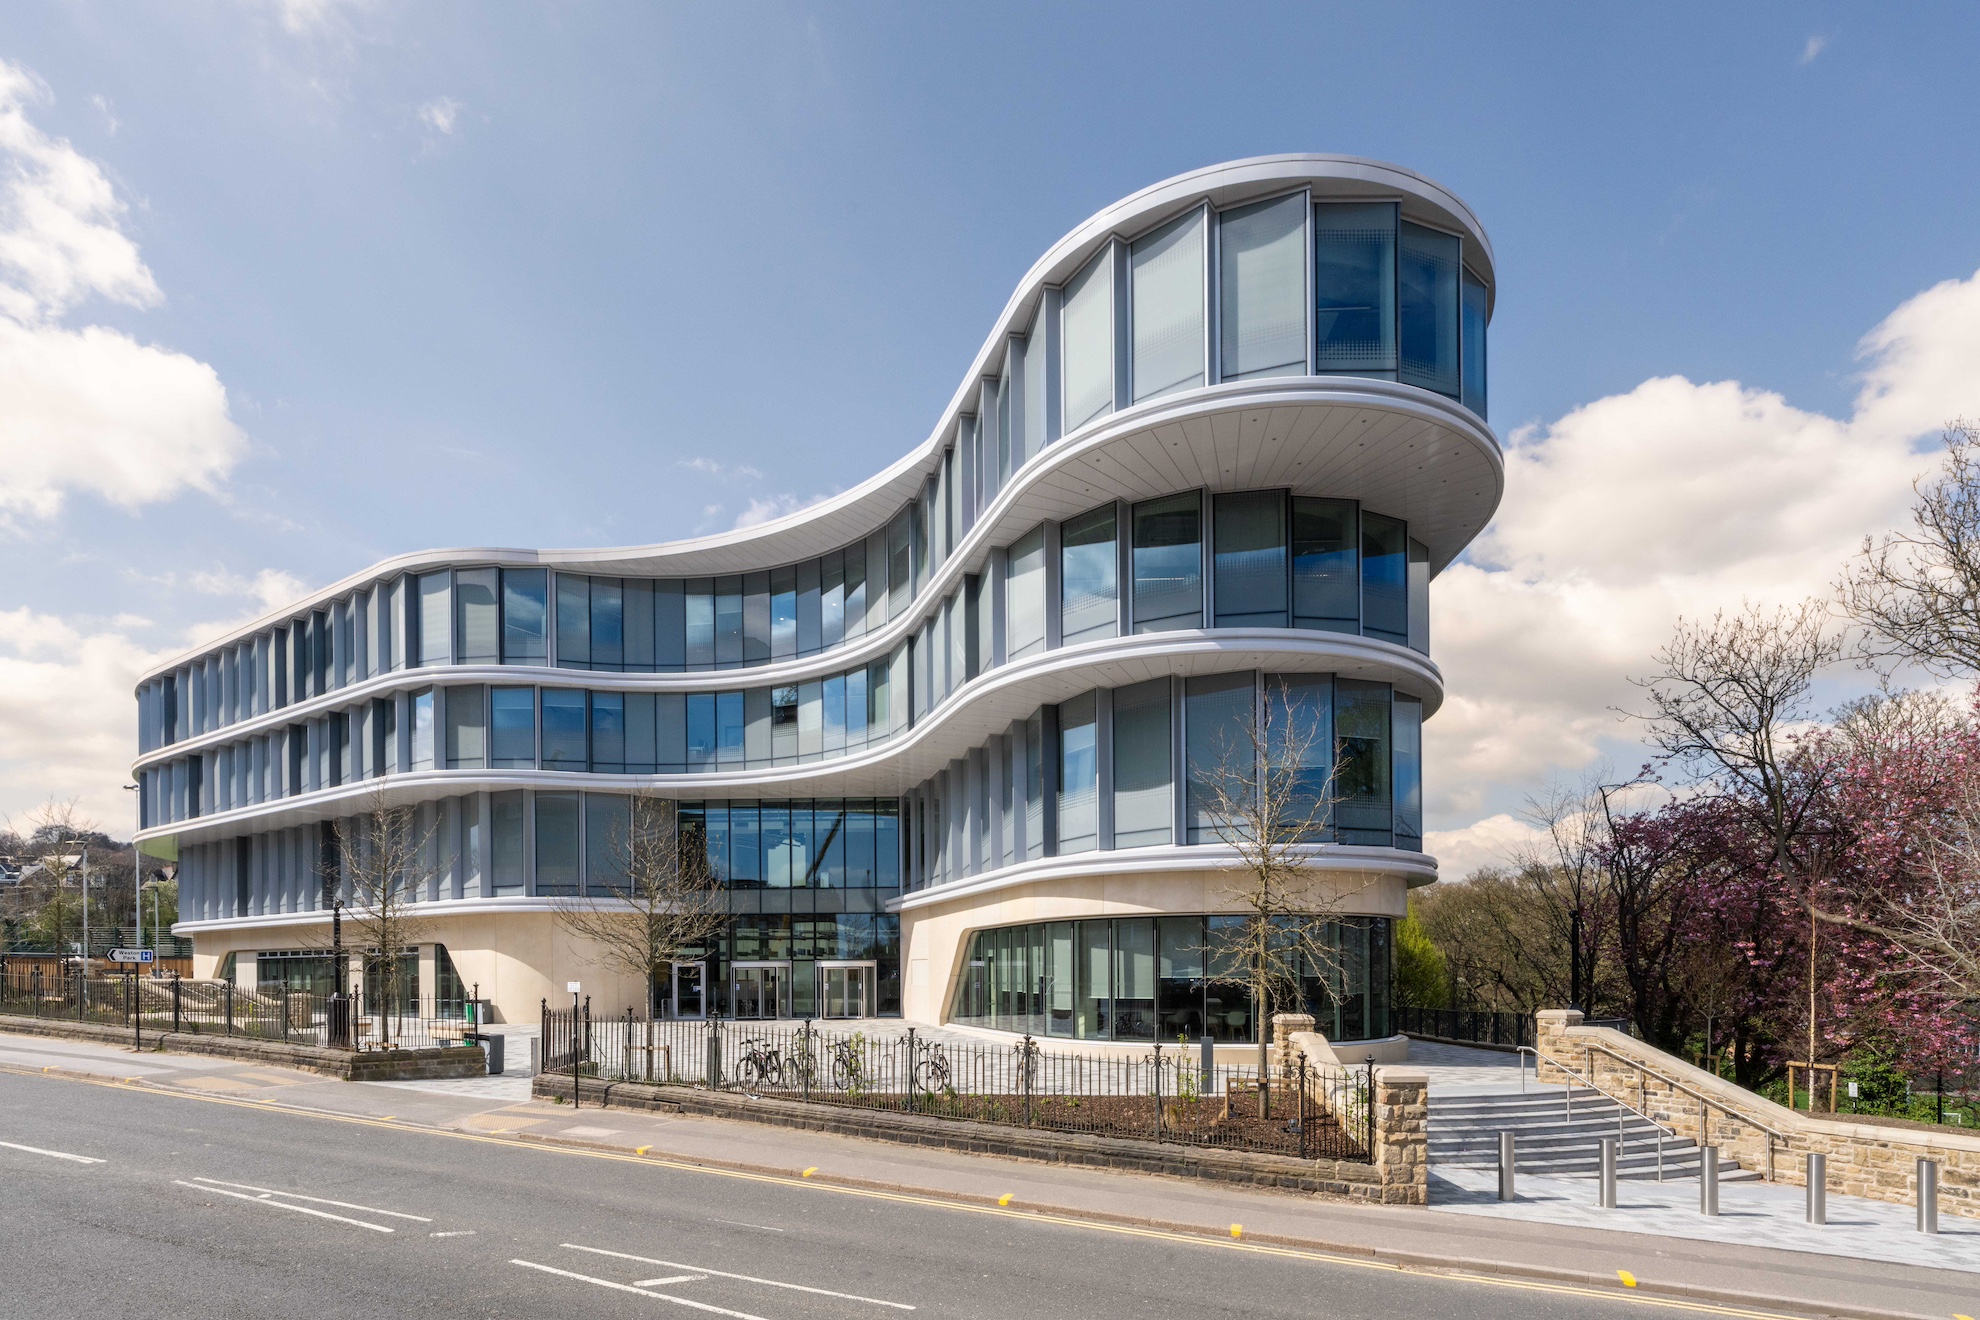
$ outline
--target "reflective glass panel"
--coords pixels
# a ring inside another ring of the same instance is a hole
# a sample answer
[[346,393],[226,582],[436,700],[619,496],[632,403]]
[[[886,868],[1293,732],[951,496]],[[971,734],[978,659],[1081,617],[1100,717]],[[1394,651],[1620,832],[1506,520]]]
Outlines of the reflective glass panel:
[[589,768],[586,741],[586,693],[581,690],[542,689],[540,695],[540,716],[542,769],[584,771]]
[[1132,364],[1133,400],[1139,402],[1204,384],[1204,215],[1196,210],[1134,243],[1131,258]]
[[1133,616],[1135,633],[1201,626],[1202,615],[1200,498],[1194,492],[1139,504],[1133,507]]
[[505,769],[536,768],[535,730],[535,690],[529,687],[509,688],[497,687],[491,691],[492,768]]
[[1255,780],[1256,745],[1252,734],[1255,700],[1254,680],[1250,673],[1187,679],[1185,690],[1185,740],[1187,763],[1187,801],[1188,843],[1216,843],[1241,824],[1237,817],[1221,809],[1248,795]]
[[1390,690],[1388,685],[1342,678],[1335,682],[1336,802],[1337,837],[1341,843],[1389,846],[1392,841],[1392,775],[1390,759]]
[[1287,620],[1287,546],[1285,496],[1279,490],[1215,495],[1213,502],[1216,624],[1220,627],[1285,627]]
[[462,664],[498,664],[500,635],[497,596],[500,573],[494,568],[457,570],[455,577],[456,645],[456,662]]
[[1351,632],[1359,630],[1360,586],[1357,511],[1353,500],[1297,498],[1293,499],[1293,608],[1296,627]]
[[585,576],[560,573],[556,576],[556,629],[557,663],[560,667],[588,668],[590,661],[590,621],[589,617],[590,581]]
[[1362,600],[1364,633],[1403,645],[1408,645],[1407,554],[1406,525],[1400,520],[1364,511],[1361,518],[1362,544]]
[[1063,644],[1116,635],[1118,628],[1118,557],[1116,545],[1116,508],[1110,503],[1064,523],[1061,530],[1061,635]]
[[1097,730],[1095,698],[1091,693],[1059,705],[1059,735],[1058,853],[1062,855],[1097,848]]
[[1022,536],[1009,550],[1007,657],[1015,660],[1043,649],[1046,641],[1046,573],[1044,529],[1042,525]]
[[1462,402],[1482,419],[1487,417],[1487,334],[1489,295],[1485,285],[1465,269],[1461,281],[1463,378]]
[[1172,758],[1170,680],[1162,678],[1113,690],[1114,847],[1127,848],[1171,843],[1173,834],[1174,804]]
[[1316,367],[1318,371],[1389,376],[1396,371],[1396,322],[1395,305],[1397,209],[1394,203],[1323,203],[1315,206]]
[[1112,251],[1110,243],[1066,287],[1062,308],[1063,395],[1064,431],[1068,434],[1112,409],[1115,400]]
[[1306,218],[1309,207],[1304,193],[1223,212],[1219,217],[1221,369],[1224,380],[1304,373],[1307,365],[1305,302]]
[[1459,288],[1460,240],[1456,237],[1406,222],[1401,225],[1398,281],[1401,381],[1454,397],[1460,393],[1459,337],[1460,329]]
[[580,826],[580,799],[577,793],[538,793],[534,794],[536,851],[536,894],[574,896],[579,892],[581,847]]

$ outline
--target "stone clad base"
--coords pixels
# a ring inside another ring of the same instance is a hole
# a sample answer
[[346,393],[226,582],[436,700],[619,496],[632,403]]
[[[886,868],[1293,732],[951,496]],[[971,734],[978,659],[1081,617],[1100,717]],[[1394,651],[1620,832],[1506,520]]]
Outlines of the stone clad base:
[[[479,1046],[353,1052],[244,1037],[193,1033],[146,1033],[143,1038],[144,1049],[218,1057],[296,1069],[350,1081],[450,1080],[487,1077],[485,1051]],[[129,1047],[134,1038],[130,1030],[93,1024],[0,1015],[0,1031]]]

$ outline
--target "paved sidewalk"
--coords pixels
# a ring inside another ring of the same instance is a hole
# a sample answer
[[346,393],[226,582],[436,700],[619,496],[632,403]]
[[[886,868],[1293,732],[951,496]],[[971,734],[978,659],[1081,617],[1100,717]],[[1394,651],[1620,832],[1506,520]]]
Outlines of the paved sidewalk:
[[[1650,1290],[1777,1298],[1777,1308],[1806,1314],[1953,1316],[1980,1314],[1980,1279],[1970,1272],[1971,1240],[1962,1221],[1918,1265],[1846,1254],[1857,1229],[1839,1223],[1818,1254],[1732,1240],[1657,1235],[1655,1215],[1598,1224],[1506,1218],[1461,1202],[1430,1209],[1362,1205],[1200,1182],[980,1157],[724,1120],[589,1108],[394,1085],[347,1082],[193,1056],[131,1053],[95,1044],[0,1034],[0,1066],[18,1071],[53,1070],[140,1081],[144,1086],[502,1138],[573,1143],[684,1163],[746,1169],[856,1187],[890,1189],[927,1198],[994,1206],[1007,1196],[1010,1210],[1158,1225],[1225,1237],[1238,1224],[1246,1240],[1297,1244],[1335,1253],[1380,1256],[1411,1268],[1525,1275],[1600,1284],[1627,1270]],[[709,1206],[719,1213],[721,1188],[711,1183]]]

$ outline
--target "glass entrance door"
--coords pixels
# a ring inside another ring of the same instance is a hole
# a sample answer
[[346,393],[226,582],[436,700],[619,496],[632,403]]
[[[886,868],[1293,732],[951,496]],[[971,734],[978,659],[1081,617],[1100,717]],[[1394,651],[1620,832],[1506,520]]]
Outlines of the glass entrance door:
[[865,1018],[872,1015],[877,964],[873,962],[823,962],[817,965],[817,999],[821,1017],[829,1019]]
[[705,965],[702,961],[678,963],[672,967],[672,1000],[673,1016],[677,1018],[702,1018],[705,1014],[705,1002],[704,987]]
[[734,965],[734,1016],[739,1019],[769,1019],[787,1015],[790,987],[790,965],[786,962],[769,963],[738,963]]

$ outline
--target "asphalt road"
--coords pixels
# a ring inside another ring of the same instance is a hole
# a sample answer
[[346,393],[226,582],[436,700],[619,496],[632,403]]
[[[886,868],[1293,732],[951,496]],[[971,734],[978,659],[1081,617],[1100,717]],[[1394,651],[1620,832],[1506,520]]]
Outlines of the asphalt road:
[[[311,1116],[232,1101],[0,1073],[0,1199],[8,1228],[0,1244],[0,1314],[41,1319],[189,1314],[204,1317],[621,1317],[692,1314],[785,1320],[796,1317],[1211,1317],[1637,1317],[1663,1312],[1662,1304],[1520,1283],[1497,1284],[1405,1272],[1266,1247],[1067,1222],[792,1180],[672,1168],[626,1158],[404,1127],[388,1121]],[[1693,1305],[1687,1311],[1752,1315]]]

